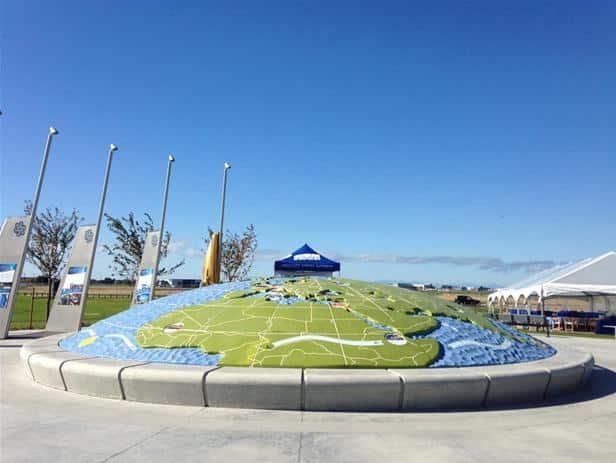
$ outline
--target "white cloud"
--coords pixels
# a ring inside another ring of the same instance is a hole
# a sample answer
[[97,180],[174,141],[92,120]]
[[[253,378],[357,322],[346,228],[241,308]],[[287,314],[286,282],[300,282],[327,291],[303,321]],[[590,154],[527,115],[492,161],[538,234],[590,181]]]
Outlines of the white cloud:
[[200,256],[203,254],[201,250],[193,248],[194,247],[187,247],[184,251],[184,256],[188,258],[192,258],[195,257]]
[[181,254],[184,249],[188,246],[188,244],[187,240],[176,240],[172,239],[169,244],[168,247],[168,252],[172,254]]
[[333,256],[343,261],[354,261],[372,263],[393,263],[413,265],[441,264],[446,265],[475,267],[486,271],[507,273],[518,271],[523,271],[528,273],[537,272],[553,267],[560,263],[552,260],[521,260],[508,262],[498,257],[470,256],[415,256],[393,255],[357,255],[355,256]]
[[[437,264],[457,266],[472,267],[491,272],[506,273],[521,271],[528,273],[539,272],[562,263],[551,260],[520,260],[507,262],[500,258],[496,257],[472,256],[418,256],[365,254],[351,255],[345,255],[334,252],[323,252],[328,257],[343,262],[390,263],[412,265],[422,265]],[[263,261],[279,259],[285,254],[275,249],[265,249],[257,252],[255,259]]]
[[180,256],[187,258],[193,258],[202,255],[202,251],[199,249],[191,246],[188,240],[181,239],[173,240],[173,238],[168,247],[168,252],[173,255]]
[[281,253],[279,250],[274,249],[270,249],[264,248],[266,249],[257,249],[255,256],[255,260],[260,261],[269,261],[279,259],[288,254]]

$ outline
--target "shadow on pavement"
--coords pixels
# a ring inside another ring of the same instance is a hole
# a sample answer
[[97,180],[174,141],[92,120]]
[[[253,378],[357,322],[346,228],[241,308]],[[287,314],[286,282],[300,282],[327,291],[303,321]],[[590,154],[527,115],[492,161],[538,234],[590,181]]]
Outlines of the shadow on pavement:
[[574,403],[587,401],[596,399],[616,393],[616,372],[607,368],[595,364],[591,377],[586,385],[579,391],[545,403],[546,406],[568,403]]
[[573,393],[539,402],[507,406],[498,406],[481,409],[475,411],[490,410],[514,410],[534,408],[541,408],[586,402],[608,396],[616,393],[616,372],[607,368],[601,366],[595,365],[591,376],[587,384],[581,389]]
[[55,332],[40,330],[30,332],[26,332],[26,333],[18,331],[9,332],[9,336],[5,339],[0,339],[0,349],[5,348],[14,348],[21,347],[27,341],[38,339],[60,333]]

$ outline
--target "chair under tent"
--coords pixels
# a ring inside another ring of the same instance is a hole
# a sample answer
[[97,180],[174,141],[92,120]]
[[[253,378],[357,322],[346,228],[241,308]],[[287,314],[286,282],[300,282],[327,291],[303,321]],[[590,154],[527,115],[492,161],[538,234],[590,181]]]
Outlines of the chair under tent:
[[[593,331],[607,334],[612,333],[601,328],[613,322],[616,317],[616,252],[609,252],[595,258],[591,258],[572,264],[558,266],[539,273],[507,288],[501,289],[489,295],[488,300],[489,312],[505,323],[525,325],[541,325],[541,320],[548,320],[552,329],[562,329],[568,331]],[[546,309],[546,304],[555,300],[565,301],[565,307]],[[572,311],[568,306],[567,301],[575,301],[579,307]]]

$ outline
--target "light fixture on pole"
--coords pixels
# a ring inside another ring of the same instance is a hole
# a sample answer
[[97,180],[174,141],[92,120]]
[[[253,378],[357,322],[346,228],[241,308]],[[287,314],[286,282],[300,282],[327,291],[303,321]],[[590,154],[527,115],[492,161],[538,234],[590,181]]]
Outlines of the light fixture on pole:
[[162,241],[164,238],[164,230],[166,214],[168,196],[170,181],[172,164],[176,161],[172,154],[169,153],[163,199],[159,236],[155,260],[155,266],[153,274],[152,284],[151,299],[153,299],[156,286],[157,275],[159,266]]
[[[86,305],[88,294],[88,290],[96,253],[97,243],[99,236],[101,224],[107,192],[110,173],[114,152],[118,150],[118,147],[114,144],[110,144],[108,152],[107,162],[104,177],[96,225],[94,233],[92,249],[88,265],[86,271],[86,275],[82,291],[82,306],[85,307]],[[86,311],[83,309],[82,314]]]
[[222,253],[223,242],[224,224],[224,219],[226,196],[227,182],[228,176],[228,172],[232,166],[229,163],[225,162],[224,165],[223,180],[222,193],[221,210],[221,214],[219,232],[219,252],[218,256],[219,268],[218,270],[219,274],[219,282],[220,280],[220,268]]

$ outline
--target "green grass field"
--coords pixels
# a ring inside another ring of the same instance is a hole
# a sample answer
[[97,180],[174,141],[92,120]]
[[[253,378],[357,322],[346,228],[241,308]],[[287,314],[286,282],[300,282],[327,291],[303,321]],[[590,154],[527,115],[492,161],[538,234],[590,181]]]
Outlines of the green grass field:
[[[89,325],[101,319],[111,316],[128,308],[130,304],[130,297],[109,299],[104,298],[98,299],[92,298],[87,301],[84,317],[84,324]],[[30,317],[32,300],[29,295],[18,294],[10,328],[13,330],[26,329],[30,328]],[[46,305],[46,298],[35,298],[32,313],[32,328],[40,329],[45,327]]]
[[[328,280],[311,278],[287,281],[282,285],[272,285],[263,281],[254,284],[252,290],[232,293],[223,299],[174,311],[142,327],[136,337],[141,347],[161,347],[165,348],[198,347],[209,353],[224,353],[219,365],[234,366],[288,367],[423,367],[433,362],[439,356],[439,343],[433,339],[408,339],[403,336],[430,332],[439,326],[434,315],[444,315],[475,323],[492,330],[497,329],[482,317],[463,307],[422,294],[394,287],[347,280]],[[277,303],[276,299],[299,298],[298,302],[289,305]],[[394,339],[386,339],[386,332],[394,334]]]

